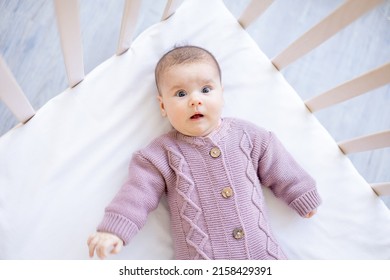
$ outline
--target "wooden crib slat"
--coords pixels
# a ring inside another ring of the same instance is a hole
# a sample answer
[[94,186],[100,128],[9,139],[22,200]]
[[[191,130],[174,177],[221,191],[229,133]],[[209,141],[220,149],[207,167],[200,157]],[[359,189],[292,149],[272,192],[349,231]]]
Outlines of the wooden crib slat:
[[273,0],[265,0],[261,1],[257,0],[252,0],[247,6],[243,13],[242,14],[239,18],[238,21],[244,29],[245,29],[259,17],[273,2]]
[[166,5],[161,19],[162,21],[168,19],[176,10],[183,2],[185,0],[167,0],[167,4]]
[[386,196],[390,195],[390,182],[385,182],[383,183],[377,183],[371,184],[372,189],[373,189],[378,196]]
[[273,64],[280,70],[309,52],[334,35],[339,31],[355,20],[368,11],[372,9],[384,0],[347,0],[337,9],[305,33],[302,36],[292,43],[283,51],[272,60]]
[[36,113],[14,77],[10,70],[7,66],[2,57],[0,55],[0,98],[11,111],[20,122],[25,123]]
[[332,89],[317,96],[305,101],[306,106],[313,112],[333,105],[363,94],[372,90],[390,83],[390,62],[389,62],[356,78],[339,85]]
[[346,154],[366,151],[383,148],[390,147],[390,130],[386,130],[381,132],[359,137],[341,142],[338,143],[341,150]]
[[141,0],[126,0],[123,12],[119,41],[118,44],[116,54],[120,55],[127,51],[130,47],[132,40],[132,36],[135,30],[141,5]]
[[54,0],[58,26],[61,41],[61,45],[66,69],[69,86],[73,87],[84,79],[84,72],[83,53],[81,33],[79,10],[79,4],[78,0]]

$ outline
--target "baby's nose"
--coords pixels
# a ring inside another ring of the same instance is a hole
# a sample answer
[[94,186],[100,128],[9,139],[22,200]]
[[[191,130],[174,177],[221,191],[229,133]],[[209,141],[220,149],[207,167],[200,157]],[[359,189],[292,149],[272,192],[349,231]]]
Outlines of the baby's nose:
[[200,97],[198,95],[194,95],[194,97],[193,95],[190,101],[190,106],[197,106],[202,105],[202,101]]

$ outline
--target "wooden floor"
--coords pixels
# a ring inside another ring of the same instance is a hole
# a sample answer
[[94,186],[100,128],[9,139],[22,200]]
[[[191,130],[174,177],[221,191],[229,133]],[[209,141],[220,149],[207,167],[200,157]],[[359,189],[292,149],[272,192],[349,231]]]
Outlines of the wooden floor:
[[[35,109],[39,109],[44,104],[67,87],[67,83],[53,11],[53,1],[45,0],[24,1],[8,0],[0,0],[0,52]],[[297,91],[303,99],[309,98],[390,60],[390,0],[385,2],[349,26],[315,50],[282,71],[286,78]],[[264,52],[271,58],[280,52],[292,41],[331,11],[341,4],[342,0],[277,0],[248,30]],[[390,87],[389,85],[315,114],[337,141],[390,128]],[[84,49],[84,60],[86,73],[114,54],[118,38],[124,0],[80,0],[80,12]],[[360,153],[349,156],[357,169],[368,182],[390,181],[390,148],[369,152]],[[160,20],[166,0],[144,0],[136,34]],[[6,107],[0,101],[0,136],[16,125],[16,121]],[[240,15],[249,0],[226,0],[225,3],[236,16]],[[384,198],[389,206],[390,199]],[[205,16],[209,16],[205,10]]]

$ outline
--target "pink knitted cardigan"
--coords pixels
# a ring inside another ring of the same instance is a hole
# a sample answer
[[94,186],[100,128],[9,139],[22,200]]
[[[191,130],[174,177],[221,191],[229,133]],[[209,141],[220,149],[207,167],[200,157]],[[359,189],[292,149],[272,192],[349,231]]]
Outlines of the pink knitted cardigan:
[[271,231],[267,216],[261,185],[270,188],[276,196],[282,199],[302,216],[317,208],[320,203],[320,198],[313,179],[300,167],[272,133],[241,120],[225,118],[218,129],[206,137],[188,137],[174,130],[154,140],[149,146],[134,154],[129,166],[130,175],[127,181],[106,209],[103,220],[97,230],[116,234],[127,244],[145,223],[148,213],[156,208],[162,195],[166,194],[170,211],[171,226],[176,259],[282,259],[286,258]]

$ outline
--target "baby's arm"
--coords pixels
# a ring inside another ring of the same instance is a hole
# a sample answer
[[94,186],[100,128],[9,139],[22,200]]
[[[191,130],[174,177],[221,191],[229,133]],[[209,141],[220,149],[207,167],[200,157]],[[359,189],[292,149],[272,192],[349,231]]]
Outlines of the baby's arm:
[[123,241],[117,236],[113,234],[104,232],[95,232],[97,233],[91,235],[88,239],[89,252],[89,256],[92,258],[94,255],[95,250],[97,255],[100,259],[103,259],[107,257],[107,253],[114,254],[116,254],[120,252],[123,246]]
[[281,198],[301,216],[307,218],[312,217],[316,212],[317,207],[321,204],[321,199],[316,188],[316,184],[313,178],[299,165],[274,134],[269,133],[268,143],[262,156],[259,162],[258,173],[261,183],[265,186],[270,188],[277,198]]
[[145,223],[149,213],[157,208],[159,201],[165,190],[165,183],[164,179],[159,171],[142,153],[138,152],[133,157],[129,165],[129,177],[128,179],[105,210],[105,214],[101,222],[97,228],[97,233],[90,236],[88,240],[89,252],[90,256],[93,257],[95,250],[98,257],[102,259],[106,257],[109,253],[114,254],[119,253],[123,246],[127,245]]

